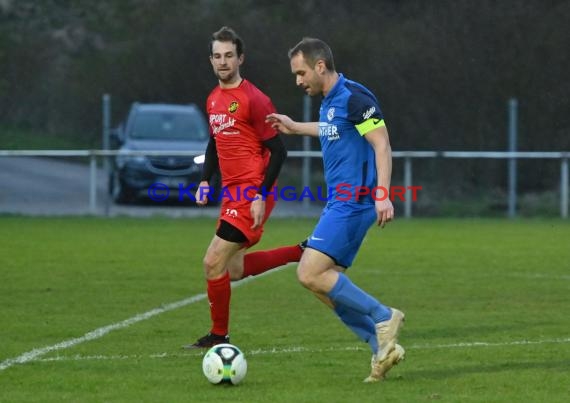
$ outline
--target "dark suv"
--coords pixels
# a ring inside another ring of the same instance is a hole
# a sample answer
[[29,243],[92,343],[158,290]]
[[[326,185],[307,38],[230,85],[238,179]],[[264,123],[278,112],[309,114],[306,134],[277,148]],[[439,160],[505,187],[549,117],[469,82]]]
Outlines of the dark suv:
[[113,131],[112,138],[119,147],[120,151],[135,150],[150,151],[195,151],[200,153],[195,156],[132,156],[119,154],[115,159],[110,181],[110,194],[116,203],[131,203],[139,197],[147,194],[149,186],[158,182],[168,186],[171,191],[177,191],[180,185],[186,187],[191,184],[198,185],[203,167],[204,155],[209,139],[208,127],[205,117],[196,105],[160,104],[148,104],[134,103],[126,121]]

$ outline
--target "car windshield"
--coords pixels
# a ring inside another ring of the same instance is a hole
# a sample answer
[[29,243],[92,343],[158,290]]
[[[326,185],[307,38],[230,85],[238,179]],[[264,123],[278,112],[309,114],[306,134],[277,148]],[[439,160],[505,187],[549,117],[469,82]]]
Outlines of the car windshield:
[[208,137],[208,133],[206,125],[203,119],[198,114],[194,113],[167,112],[157,111],[147,111],[143,113],[138,113],[134,122],[132,133],[132,138],[139,139],[169,139],[189,141],[205,141]]

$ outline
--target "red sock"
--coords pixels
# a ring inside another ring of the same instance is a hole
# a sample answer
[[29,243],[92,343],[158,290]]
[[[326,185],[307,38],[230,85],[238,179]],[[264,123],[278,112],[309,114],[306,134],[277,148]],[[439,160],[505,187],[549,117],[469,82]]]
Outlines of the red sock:
[[258,275],[276,267],[284,265],[291,262],[297,262],[301,259],[302,251],[298,245],[294,245],[265,251],[260,251],[248,253],[244,257],[244,268],[243,277],[253,276]]
[[210,307],[210,311],[212,323],[211,333],[218,335],[228,335],[229,319],[229,313],[231,292],[229,271],[227,272],[220,278],[212,280],[207,280],[207,291]]

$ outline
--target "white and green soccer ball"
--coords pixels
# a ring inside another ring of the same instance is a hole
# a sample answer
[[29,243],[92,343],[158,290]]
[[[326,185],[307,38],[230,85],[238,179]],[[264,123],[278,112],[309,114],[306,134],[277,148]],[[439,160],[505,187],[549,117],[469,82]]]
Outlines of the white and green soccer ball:
[[247,372],[247,362],[244,355],[240,349],[232,344],[225,343],[219,344],[209,349],[206,353],[203,359],[202,365],[203,373],[211,384],[223,384],[223,383],[236,385],[243,380]]

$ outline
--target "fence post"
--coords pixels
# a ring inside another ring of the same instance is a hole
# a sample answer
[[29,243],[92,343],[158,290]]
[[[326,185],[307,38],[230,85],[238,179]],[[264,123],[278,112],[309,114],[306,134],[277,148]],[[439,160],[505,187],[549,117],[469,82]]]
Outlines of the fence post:
[[89,210],[92,215],[96,214],[97,180],[97,171],[96,156],[92,149],[89,154],[90,162],[90,170],[89,193]]
[[[109,94],[103,94],[102,101],[102,140],[103,150],[110,150],[110,127],[111,125],[110,108],[111,99]],[[106,177],[105,180],[106,185],[104,199],[104,212],[105,216],[109,216],[110,204],[110,197],[109,193],[110,185],[109,181],[110,175],[110,156],[105,156],[103,159],[103,171]]]
[[569,169],[568,158],[564,157],[561,160],[561,176],[560,193],[561,191],[560,200],[560,209],[562,218],[568,218],[569,188]]
[[[517,162],[514,156],[509,159],[508,168],[508,217],[513,219],[516,215],[517,193],[516,186],[517,188]],[[508,103],[508,127],[509,149],[510,152],[516,152],[517,148],[517,120],[518,102],[516,98],[511,98]]]
[[[302,163],[302,183],[303,189],[310,188],[311,161],[311,157],[305,156]],[[307,122],[311,121],[311,108],[312,104],[310,95],[305,95],[303,99],[303,121]],[[303,151],[311,151],[311,140],[310,136],[303,136],[302,139]],[[303,197],[302,204],[303,208],[308,208],[310,205],[310,198],[306,197]]]
[[412,199],[408,191],[412,185],[412,161],[411,157],[407,156],[404,160],[404,184],[406,191],[406,196],[404,204],[404,214],[405,218],[412,218]]

